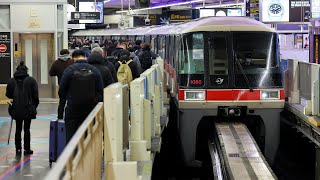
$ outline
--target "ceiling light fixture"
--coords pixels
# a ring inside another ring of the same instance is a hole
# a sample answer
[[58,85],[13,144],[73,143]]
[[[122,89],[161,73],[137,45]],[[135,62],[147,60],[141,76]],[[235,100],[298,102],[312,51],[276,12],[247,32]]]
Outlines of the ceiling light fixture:
[[[134,12],[137,11],[141,11],[153,9],[166,8],[164,7],[178,6],[183,5],[190,4],[198,2],[203,2],[203,0],[194,0],[187,2],[183,2],[171,4],[163,5],[152,7],[146,8],[136,9],[130,10]],[[127,10],[125,11],[116,11],[116,13],[129,13],[129,11]]]

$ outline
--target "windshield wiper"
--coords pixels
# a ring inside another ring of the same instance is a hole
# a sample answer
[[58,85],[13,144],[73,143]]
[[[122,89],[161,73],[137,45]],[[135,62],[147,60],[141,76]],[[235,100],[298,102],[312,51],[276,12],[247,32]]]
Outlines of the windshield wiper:
[[253,89],[250,84],[246,74],[245,73],[239,59],[238,59],[236,54],[234,51],[234,57],[238,66],[239,66],[241,72],[245,80],[247,85],[250,90],[250,92],[253,92]]

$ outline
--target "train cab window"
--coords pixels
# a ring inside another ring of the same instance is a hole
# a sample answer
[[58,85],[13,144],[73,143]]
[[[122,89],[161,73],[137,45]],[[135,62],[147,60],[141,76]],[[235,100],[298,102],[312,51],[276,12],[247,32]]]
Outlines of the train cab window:
[[190,34],[186,35],[181,38],[182,41],[180,50],[179,67],[180,86],[189,87],[203,87],[204,85],[204,38],[202,33],[196,33],[194,34]]
[[274,33],[258,32],[237,32],[233,34],[234,61],[235,73],[235,86],[238,88],[267,88],[278,87],[282,86],[281,77],[281,70],[279,64],[279,59],[277,51],[277,38]]
[[229,84],[228,69],[228,57],[227,46],[227,42],[225,34],[219,34],[213,33],[215,34],[208,34],[208,48],[206,48],[208,51],[208,59],[210,78],[210,87],[219,88],[227,88]]

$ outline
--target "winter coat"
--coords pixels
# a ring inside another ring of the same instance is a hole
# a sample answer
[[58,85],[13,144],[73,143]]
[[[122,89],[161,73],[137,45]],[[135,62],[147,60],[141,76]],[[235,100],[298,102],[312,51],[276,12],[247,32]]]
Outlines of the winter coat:
[[68,106],[72,105],[72,101],[71,94],[69,93],[71,81],[73,76],[74,71],[72,68],[80,69],[84,69],[83,68],[91,70],[95,76],[95,79],[96,99],[100,102],[104,101],[103,100],[103,95],[102,97],[103,92],[103,88],[104,86],[102,78],[100,73],[98,69],[91,65],[85,60],[76,60],[75,63],[67,68],[66,69],[63,74],[59,85],[60,86],[59,91],[59,97],[62,98],[67,99],[68,102],[67,105]]
[[60,85],[60,81],[63,73],[66,68],[74,63],[74,62],[70,57],[69,55],[64,55],[66,56],[60,56],[52,65],[50,69],[49,74],[51,76],[57,76],[58,78],[58,82]]
[[[16,85],[23,83],[23,91],[18,91],[21,93],[25,92],[24,93],[22,96],[27,96],[32,105],[36,108],[38,107],[39,103],[39,95],[38,86],[36,81],[34,78],[30,77],[26,71],[18,71],[18,70],[14,73],[14,77],[10,79],[9,80],[6,89],[6,95],[9,99],[13,99],[13,103],[15,103],[17,101],[14,96],[15,96],[14,93]],[[26,108],[24,112],[19,111],[19,116],[25,116],[23,117],[29,116],[26,114],[29,114],[27,107]]]
[[104,64],[104,60],[102,56],[100,54],[96,53],[91,53],[88,59],[88,63],[97,68],[99,71],[102,77],[104,83],[104,87],[106,87],[111,84],[115,82],[112,76],[111,72],[108,67],[107,68]]
[[104,58],[104,65],[109,68],[110,71],[115,82],[119,81],[118,80],[117,77],[117,73],[115,68],[113,64],[111,64],[113,63],[109,61],[108,58]]

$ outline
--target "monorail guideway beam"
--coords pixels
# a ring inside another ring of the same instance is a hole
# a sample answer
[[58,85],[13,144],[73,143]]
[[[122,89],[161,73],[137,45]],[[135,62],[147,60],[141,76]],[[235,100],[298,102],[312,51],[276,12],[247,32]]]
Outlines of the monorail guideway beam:
[[221,123],[215,123],[214,130],[212,131],[216,132],[213,136],[213,138],[208,142],[212,163],[214,175],[214,179],[218,180],[235,179],[277,179],[277,178],[269,166],[262,154],[258,146],[255,141],[250,132],[245,125],[241,123],[229,122],[223,122]]

